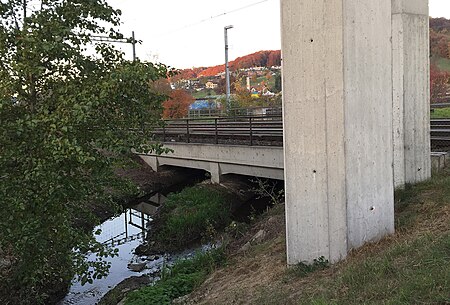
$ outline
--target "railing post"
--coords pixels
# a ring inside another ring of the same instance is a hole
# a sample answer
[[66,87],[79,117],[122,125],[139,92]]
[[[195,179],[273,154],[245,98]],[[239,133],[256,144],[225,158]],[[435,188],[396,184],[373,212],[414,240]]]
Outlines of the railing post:
[[186,122],[187,122],[186,127],[187,125],[187,143],[190,143],[190,138],[189,123],[189,119],[187,119]]
[[253,146],[253,137],[252,122],[252,117],[249,117],[249,121],[250,137],[250,146]]
[[219,119],[215,118],[215,144],[218,144],[218,120]]
[[166,142],[166,132],[165,127],[165,123],[164,121],[163,128],[163,142]]

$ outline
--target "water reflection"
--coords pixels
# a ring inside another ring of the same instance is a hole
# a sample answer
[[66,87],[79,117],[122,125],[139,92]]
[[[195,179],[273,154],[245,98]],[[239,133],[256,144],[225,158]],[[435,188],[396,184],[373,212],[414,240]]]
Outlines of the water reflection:
[[[110,245],[118,249],[119,255],[116,257],[108,259],[111,264],[110,272],[108,276],[99,280],[95,280],[93,284],[87,284],[83,286],[78,282],[74,282],[68,294],[58,305],[78,304],[83,305],[95,305],[101,298],[105,294],[112,288],[128,277],[135,276],[139,276],[143,274],[149,273],[149,269],[138,272],[134,272],[128,268],[128,264],[132,261],[134,256],[133,251],[141,242],[145,240],[145,233],[151,221],[159,206],[165,202],[166,198],[163,194],[154,194],[138,204],[126,210],[124,213],[117,217],[106,221],[101,225],[95,228],[94,231],[101,229],[101,234],[96,237],[97,241]],[[96,257],[94,253],[88,259],[94,261]],[[152,263],[158,263],[158,259]]]

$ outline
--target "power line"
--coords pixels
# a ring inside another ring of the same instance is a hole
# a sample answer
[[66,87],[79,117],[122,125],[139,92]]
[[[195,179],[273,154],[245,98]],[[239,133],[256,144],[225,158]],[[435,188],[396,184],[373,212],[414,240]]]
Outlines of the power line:
[[210,16],[212,17],[207,18],[195,23],[187,25],[172,31],[170,31],[166,34],[171,34],[188,28],[193,27],[211,20],[217,18],[230,14],[246,9],[269,1],[271,0],[261,0],[263,1],[256,2],[239,8],[229,11],[216,15]]

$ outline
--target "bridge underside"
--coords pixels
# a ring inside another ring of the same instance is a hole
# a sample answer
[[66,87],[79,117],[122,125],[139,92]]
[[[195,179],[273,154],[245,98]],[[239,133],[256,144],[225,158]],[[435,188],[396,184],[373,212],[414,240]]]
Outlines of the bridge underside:
[[195,144],[175,143],[165,143],[165,147],[173,150],[173,152],[165,155],[140,155],[141,158],[157,172],[160,166],[166,165],[205,170],[211,174],[211,180],[215,183],[220,183],[222,175],[231,174],[237,174],[265,178],[284,180],[283,147],[277,147],[241,146],[227,145]]

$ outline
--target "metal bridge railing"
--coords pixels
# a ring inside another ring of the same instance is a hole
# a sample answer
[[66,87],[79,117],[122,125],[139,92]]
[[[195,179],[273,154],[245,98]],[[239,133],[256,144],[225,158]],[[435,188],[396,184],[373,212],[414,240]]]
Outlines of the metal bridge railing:
[[193,118],[170,120],[165,120],[164,126],[155,130],[155,135],[160,137],[163,142],[168,142],[205,143],[218,144],[222,142],[230,144],[261,145],[263,141],[265,145],[276,146],[281,146],[283,138],[283,125],[281,115],[265,115],[263,116],[249,116],[225,117],[197,118]]
[[[283,123],[281,114],[275,115],[247,116],[225,117],[193,118],[165,120],[163,126],[155,129],[154,133],[158,141],[168,142],[202,143],[217,144],[271,146],[283,146]],[[431,139],[433,147],[450,147],[450,119],[433,119],[431,122]]]

